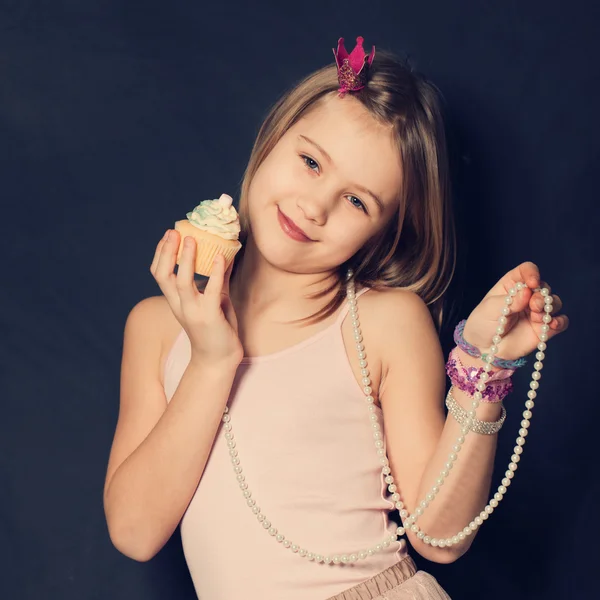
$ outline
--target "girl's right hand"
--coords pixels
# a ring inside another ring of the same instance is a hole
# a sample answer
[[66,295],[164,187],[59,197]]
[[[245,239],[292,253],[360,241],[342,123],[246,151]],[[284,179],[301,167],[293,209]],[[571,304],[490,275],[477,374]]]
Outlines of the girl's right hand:
[[168,302],[174,315],[186,332],[191,343],[192,353],[192,362],[214,367],[221,367],[229,365],[237,367],[243,358],[244,350],[238,335],[238,323],[229,294],[229,280],[233,265],[233,261],[225,273],[224,268],[225,261],[222,255],[217,255],[210,277],[203,293],[198,290],[194,281],[194,268],[196,252],[196,242],[192,237],[186,237],[177,275],[174,272],[181,234],[175,230],[169,230],[158,244],[150,269],[160,288]]

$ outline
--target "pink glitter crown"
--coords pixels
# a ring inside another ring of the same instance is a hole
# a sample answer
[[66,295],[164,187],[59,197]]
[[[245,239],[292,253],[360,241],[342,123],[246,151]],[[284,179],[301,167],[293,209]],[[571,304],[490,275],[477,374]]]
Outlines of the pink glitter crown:
[[356,46],[349,55],[344,45],[344,38],[339,38],[337,49],[333,49],[338,71],[339,91],[339,95],[343,97],[349,91],[358,91],[366,86],[368,75],[368,70],[372,63],[375,53],[375,46],[373,46],[369,56],[366,55],[363,47],[364,38],[360,36],[356,38]]

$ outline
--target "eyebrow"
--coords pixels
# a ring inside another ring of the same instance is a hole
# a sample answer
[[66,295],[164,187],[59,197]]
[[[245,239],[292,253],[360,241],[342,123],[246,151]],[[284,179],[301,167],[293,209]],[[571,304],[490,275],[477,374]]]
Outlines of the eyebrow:
[[[335,164],[331,157],[318,143],[304,135],[300,134],[298,138],[314,146],[325,158],[330,164]],[[378,208],[381,213],[385,210],[382,202],[379,197],[367,188],[358,184],[354,184],[354,187],[372,197]]]

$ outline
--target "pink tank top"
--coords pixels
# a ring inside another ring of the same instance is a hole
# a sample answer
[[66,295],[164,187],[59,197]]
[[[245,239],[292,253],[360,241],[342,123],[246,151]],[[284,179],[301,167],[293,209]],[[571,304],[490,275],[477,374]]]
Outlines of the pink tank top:
[[[310,552],[331,556],[366,549],[379,543],[396,528],[388,519],[388,511],[393,508],[382,476],[363,391],[352,372],[349,360],[359,360],[356,352],[347,355],[340,326],[349,309],[345,302],[335,322],[309,338],[286,349],[265,356],[244,358],[236,373],[228,404],[240,462],[253,498],[275,528],[289,540]],[[182,547],[199,600],[324,600],[366,580],[402,559],[408,553],[403,538],[374,556],[353,565],[330,565],[312,562],[283,547],[263,527],[248,506],[236,479],[223,431],[220,426],[201,481],[181,521]],[[190,342],[183,329],[169,352],[165,367],[165,393],[170,401],[190,358]],[[362,288],[357,297],[369,289]]]

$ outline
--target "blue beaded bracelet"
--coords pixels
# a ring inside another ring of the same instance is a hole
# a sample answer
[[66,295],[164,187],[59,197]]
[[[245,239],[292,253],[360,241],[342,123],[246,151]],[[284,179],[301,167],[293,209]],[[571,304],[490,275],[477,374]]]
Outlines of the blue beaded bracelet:
[[[470,344],[464,339],[463,332],[467,320],[465,319],[459,322],[454,331],[454,340],[456,344],[468,354],[476,358],[481,357],[484,361],[488,355],[486,353],[482,354],[478,348]],[[505,369],[516,369],[525,365],[527,361],[523,357],[516,360],[511,360],[495,357],[491,363],[494,366]]]

